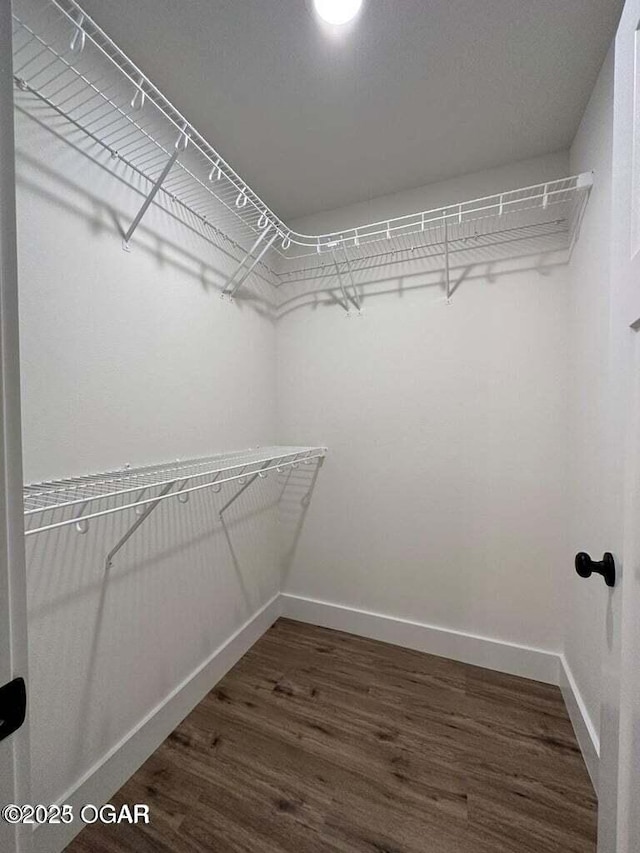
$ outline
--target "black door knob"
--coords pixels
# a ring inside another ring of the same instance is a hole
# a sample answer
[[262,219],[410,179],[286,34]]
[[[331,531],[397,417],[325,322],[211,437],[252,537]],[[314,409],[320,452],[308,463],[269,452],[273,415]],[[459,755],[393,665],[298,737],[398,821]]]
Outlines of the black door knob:
[[608,587],[614,587],[616,575],[614,558],[610,552],[606,552],[603,556],[602,561],[593,561],[589,555],[584,552],[579,552],[575,558],[575,567],[578,575],[584,578],[588,578],[594,573],[602,575]]

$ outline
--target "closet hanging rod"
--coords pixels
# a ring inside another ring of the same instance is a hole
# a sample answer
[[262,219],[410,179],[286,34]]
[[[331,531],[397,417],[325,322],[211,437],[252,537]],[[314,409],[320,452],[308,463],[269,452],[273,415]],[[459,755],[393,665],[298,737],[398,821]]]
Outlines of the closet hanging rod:
[[[79,511],[54,521],[42,521],[34,527],[26,527],[24,535],[28,536],[74,524],[80,533],[84,533],[90,520],[126,510],[144,508],[172,498],[185,501],[190,494],[206,489],[217,491],[226,483],[238,481],[242,484],[256,474],[265,476],[272,471],[280,472],[286,468],[312,464],[316,460],[323,460],[327,452],[326,447],[267,447],[219,455],[202,459],[93,475],[85,475],[66,479],[26,485],[24,489],[24,513],[26,523],[31,516],[48,512],[69,510],[79,506]],[[87,507],[98,501],[111,500],[118,497],[124,498],[124,503],[86,512]],[[161,490],[147,496],[148,490]],[[136,492],[133,501],[127,498]]]

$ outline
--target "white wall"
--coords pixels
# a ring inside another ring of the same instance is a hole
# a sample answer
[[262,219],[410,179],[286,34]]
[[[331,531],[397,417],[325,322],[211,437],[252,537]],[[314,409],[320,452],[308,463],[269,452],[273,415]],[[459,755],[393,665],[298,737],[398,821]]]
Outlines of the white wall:
[[[605,61],[570,153],[571,171],[579,171],[589,168],[595,171],[594,185],[569,270],[570,292],[570,325],[568,329],[571,403],[570,481],[571,487],[568,562],[577,551],[588,551],[594,559],[601,559],[603,552],[612,549],[611,530],[606,510],[609,470],[607,459],[607,419],[609,340],[611,173],[613,118],[613,47]],[[594,728],[598,732],[600,719],[602,651],[605,633],[605,614],[608,596],[600,578],[583,580],[573,573],[567,576],[563,619],[565,656]]]
[[513,190],[550,180],[566,177],[568,165],[567,151],[560,151],[553,154],[512,163],[504,166],[470,174],[377,198],[335,210],[314,214],[291,223],[293,228],[301,233],[314,234],[349,228],[384,219],[486,196],[495,192]]
[[[365,317],[347,321],[338,307],[285,311],[278,328],[278,399],[281,440],[320,441],[331,448],[287,579],[287,592],[543,649],[559,650],[562,638],[562,575],[571,570],[566,561],[567,483],[566,479],[568,316],[567,270],[536,254],[517,263],[488,262],[470,270],[448,306],[443,299],[440,273],[406,277],[401,269],[389,267],[375,287],[388,293],[365,299]],[[467,177],[414,194],[416,209],[565,176],[569,168],[566,154]],[[398,197],[367,206],[366,218],[390,216]],[[340,226],[346,216],[340,211],[294,226]]]
[[[230,305],[220,300],[218,288],[230,260],[182,224],[153,207],[132,241],[133,252],[123,252],[111,211],[128,222],[143,200],[120,165],[117,178],[69,144],[83,145],[77,134],[65,142],[18,112],[17,147],[21,332],[25,477],[31,481],[189,457],[276,441],[275,331],[268,307],[257,300]],[[48,803],[63,795],[280,589],[280,571],[275,530],[275,485],[271,480],[248,492],[228,514],[232,552],[217,519],[216,507],[235,487],[227,485],[221,495],[198,493],[186,505],[165,501],[117,556],[113,569],[105,576],[104,557],[135,517],[123,512],[94,523],[85,537],[68,528],[28,538],[29,633],[33,800]],[[65,124],[53,121],[61,134]]]

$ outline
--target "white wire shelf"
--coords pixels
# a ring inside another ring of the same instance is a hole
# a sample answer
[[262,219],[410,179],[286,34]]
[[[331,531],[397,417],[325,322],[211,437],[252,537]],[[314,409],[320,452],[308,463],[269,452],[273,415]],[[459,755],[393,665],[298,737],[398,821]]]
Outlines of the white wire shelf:
[[457,252],[539,238],[546,251],[572,250],[592,182],[591,172],[323,234],[309,235],[292,230],[246,183],[236,171],[79,6],[74,0],[14,0],[14,77],[20,102],[67,120],[75,128],[79,129],[115,168],[123,162],[147,183],[147,197],[139,212],[122,236],[128,245],[149,204],[157,197],[177,206],[215,241],[221,239],[230,243],[237,265],[222,293],[232,298],[250,277],[257,274],[276,287],[334,277],[346,307],[360,308],[360,297],[353,279],[354,268],[378,260],[387,261],[396,253],[412,253],[414,258],[440,256],[447,278],[452,256]]
[[[328,450],[323,447],[284,447],[274,446],[219,454],[208,457],[139,468],[128,468],[111,472],[78,476],[65,479],[25,485],[23,494],[25,523],[25,535],[29,536],[74,524],[78,533],[87,533],[90,520],[128,510],[136,510],[141,519],[162,500],[176,499],[186,504],[191,493],[209,489],[219,493],[225,483],[237,482],[243,489],[259,478],[265,478],[272,472],[280,473],[290,467],[321,465]],[[220,512],[224,512],[233,500],[226,503]]]

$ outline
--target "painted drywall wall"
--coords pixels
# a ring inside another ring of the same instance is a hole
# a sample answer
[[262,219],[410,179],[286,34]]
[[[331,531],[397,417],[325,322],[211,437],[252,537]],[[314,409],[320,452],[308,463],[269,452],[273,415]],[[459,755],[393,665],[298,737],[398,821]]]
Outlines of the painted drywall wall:
[[[567,269],[541,254],[525,255],[516,263],[497,259],[455,273],[460,283],[449,306],[444,300],[441,271],[407,275],[397,265],[376,273],[376,296],[366,296],[364,317],[347,319],[339,308],[319,305],[314,310],[286,307],[278,327],[278,395],[281,440],[318,440],[331,448],[307,520],[287,570],[286,592],[557,652],[562,640],[561,575],[566,572],[567,465]],[[567,175],[568,156],[560,155],[468,177],[421,192],[418,207],[469,198]],[[294,225],[311,228],[317,221],[340,228],[346,214],[340,211]],[[366,218],[391,216],[390,202],[402,203],[398,198],[367,206]]]
[[[607,421],[609,330],[611,205],[612,135],[613,129],[613,48],[605,61],[570,153],[571,170],[594,169],[595,180],[569,270],[570,294],[570,323],[568,327],[570,379],[571,442],[569,447],[570,489],[569,549],[567,553],[567,567],[577,551],[588,551],[595,560],[612,547],[610,520],[607,516],[605,501],[610,467],[607,460]],[[564,653],[594,728],[598,732],[600,719],[602,650],[605,634],[605,616],[608,597],[605,586],[596,577],[587,582],[570,571],[566,578],[565,605],[563,611]]]
[[566,151],[560,151],[553,154],[521,161],[496,168],[459,176],[455,178],[376,198],[336,210],[328,211],[301,218],[292,223],[292,227],[302,233],[314,234],[349,228],[387,218],[439,207],[443,205],[486,196],[498,191],[508,191],[567,176],[568,161]]
[[[55,133],[17,110],[17,166],[24,451],[26,482],[172,460],[276,442],[275,333],[269,305],[257,297],[232,305],[219,299],[219,287],[231,260],[174,215],[152,206],[134,237],[130,254],[123,251],[115,220],[128,224],[141,203],[143,184],[54,119]],[[105,574],[104,557],[136,517],[129,511],[93,523],[84,537],[67,527],[27,539],[33,800],[48,803],[60,798],[280,589],[278,543],[275,532],[277,485],[271,478],[245,494],[229,512],[225,533],[216,512],[235,485],[225,486],[222,494],[196,493],[186,505],[166,500],[117,556],[112,569]]]

